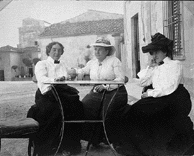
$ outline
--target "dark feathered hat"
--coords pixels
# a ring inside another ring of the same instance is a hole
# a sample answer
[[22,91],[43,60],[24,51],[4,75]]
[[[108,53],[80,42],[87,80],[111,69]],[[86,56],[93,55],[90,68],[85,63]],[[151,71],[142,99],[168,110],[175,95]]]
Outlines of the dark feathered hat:
[[155,51],[160,50],[167,52],[167,54],[170,54],[170,56],[173,50],[173,41],[169,39],[162,34],[160,33],[156,33],[155,35],[151,36],[151,43],[150,43],[147,45],[143,47],[142,48],[143,53],[145,53],[150,52],[150,53]]

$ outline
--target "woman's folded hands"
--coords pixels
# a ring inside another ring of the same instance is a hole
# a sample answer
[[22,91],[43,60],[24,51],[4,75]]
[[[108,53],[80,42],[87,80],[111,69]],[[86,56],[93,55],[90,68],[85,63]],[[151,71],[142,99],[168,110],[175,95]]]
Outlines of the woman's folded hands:
[[69,68],[67,72],[68,76],[68,80],[74,80],[76,78],[77,74],[76,70],[73,68],[70,69]]
[[96,87],[95,85],[94,92],[102,92],[103,90],[107,90],[107,86],[103,85],[97,85]]
[[65,76],[60,76],[62,77],[55,78],[54,81],[62,81],[66,80]]

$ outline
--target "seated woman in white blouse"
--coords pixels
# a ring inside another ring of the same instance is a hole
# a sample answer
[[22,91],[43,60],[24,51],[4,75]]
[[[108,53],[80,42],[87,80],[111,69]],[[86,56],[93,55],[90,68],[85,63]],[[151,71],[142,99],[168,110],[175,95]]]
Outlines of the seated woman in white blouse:
[[124,141],[125,149],[129,150],[127,154],[138,154],[136,153],[131,153],[130,148],[126,146],[127,143],[132,143],[135,148],[136,152],[141,155],[183,155],[190,147],[194,143],[191,138],[193,134],[193,123],[188,115],[191,109],[191,103],[190,96],[188,92],[183,85],[183,74],[182,65],[180,61],[176,60],[172,60],[172,55],[173,41],[167,38],[163,35],[157,32],[152,38],[152,42],[146,46],[142,48],[143,53],[149,52],[152,57],[152,60],[149,66],[145,69],[141,70],[138,74],[140,81],[141,86],[145,87],[142,94],[142,99],[136,102],[130,109],[126,114],[123,124],[123,128],[125,133],[125,137],[120,139]]
[[[50,84],[43,84],[46,82],[64,81],[70,78],[68,72],[68,67],[63,60],[59,60],[64,52],[64,48],[62,44],[58,42],[50,42],[46,47],[47,59],[38,62],[35,67],[35,73],[37,80],[37,84],[38,88],[35,95],[35,104],[28,110],[27,117],[33,118],[39,122],[40,127],[38,132],[34,135],[32,139],[34,140],[36,154],[43,156],[54,155],[59,147],[58,153],[63,154],[67,152],[71,154],[77,154],[81,152],[81,141],[80,143],[82,133],[81,130],[81,125],[77,124],[66,124],[64,132],[61,127],[62,125],[60,108],[58,100],[57,100]],[[83,119],[83,107],[78,95],[79,91],[71,86],[65,85],[56,85],[55,88],[60,98],[64,113],[64,118],[67,120],[78,120]],[[62,141],[60,139],[63,132],[63,137]],[[61,141],[61,146],[59,146],[60,142]]]
[[[120,86],[116,85],[96,85],[82,100],[85,115],[86,119],[101,119],[101,116],[99,116],[100,102],[103,94],[103,90],[107,90],[106,97],[104,103],[106,105],[105,108],[106,109],[109,102],[112,97],[116,91],[117,88],[119,87],[118,93],[116,95],[113,102],[109,108],[107,113],[106,128],[108,137],[111,142],[115,140],[119,132],[116,130],[118,122],[116,118],[119,114],[119,109],[126,105],[127,105],[127,93],[126,89],[124,85]],[[89,74],[91,80],[96,80],[119,81],[125,81],[125,77],[123,73],[121,63],[119,59],[113,55],[115,51],[114,47],[107,38],[99,37],[93,45],[95,52],[95,58],[89,61],[84,68],[78,70],[78,77],[82,77],[85,74]],[[103,141],[103,130],[100,123],[99,127],[99,133],[94,136],[96,137],[92,139],[92,145],[97,147],[99,143]],[[86,124],[85,128],[82,132],[86,134],[83,139],[87,140],[90,139],[92,128],[91,124]]]

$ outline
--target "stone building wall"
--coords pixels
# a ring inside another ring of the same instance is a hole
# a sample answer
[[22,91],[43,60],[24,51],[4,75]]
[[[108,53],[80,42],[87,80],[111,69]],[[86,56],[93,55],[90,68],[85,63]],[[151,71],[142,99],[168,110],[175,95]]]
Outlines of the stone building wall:
[[[135,14],[139,14],[139,35],[140,61],[141,69],[145,68],[150,58],[149,54],[142,54],[141,47],[150,43],[151,36],[157,32],[163,33],[163,24],[164,16],[163,18],[164,9],[164,5],[165,1],[126,1],[125,4],[124,23],[125,33],[125,51],[122,55],[125,64],[127,68],[125,70],[130,79],[134,77],[133,72],[133,68],[134,64],[133,59],[132,42],[133,44],[132,35],[132,18]],[[185,59],[179,60],[183,63],[184,77],[185,82],[184,83],[186,87],[189,91],[193,99],[194,97],[194,51],[193,53],[194,45],[194,2],[188,1],[181,1],[182,10],[182,14],[181,19],[182,17],[183,37],[183,50],[185,55]]]

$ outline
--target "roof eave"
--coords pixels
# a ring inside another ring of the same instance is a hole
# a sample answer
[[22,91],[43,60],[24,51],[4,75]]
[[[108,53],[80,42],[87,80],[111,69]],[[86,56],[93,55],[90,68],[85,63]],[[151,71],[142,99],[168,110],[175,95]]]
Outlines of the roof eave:
[[55,38],[59,38],[66,37],[64,38],[69,37],[84,36],[93,35],[97,35],[108,34],[123,33],[124,33],[124,29],[123,31],[109,32],[99,32],[91,33],[79,34],[65,35],[55,35],[51,36],[53,35],[47,36],[39,36],[40,39]]

